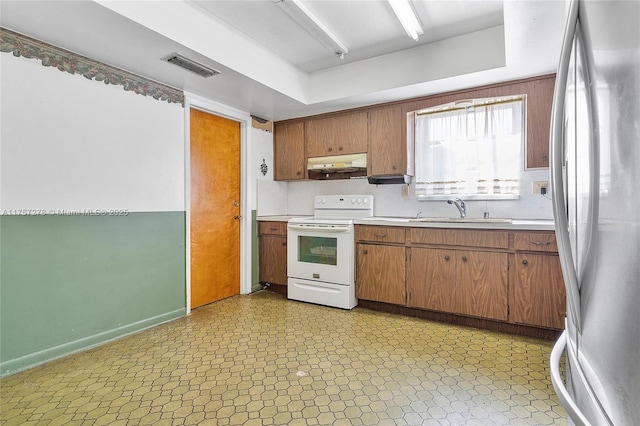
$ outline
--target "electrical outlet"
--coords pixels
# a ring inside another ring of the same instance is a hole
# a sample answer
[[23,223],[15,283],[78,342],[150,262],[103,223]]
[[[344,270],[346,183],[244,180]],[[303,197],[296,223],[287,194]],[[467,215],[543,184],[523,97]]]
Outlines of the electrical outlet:
[[536,181],[532,182],[532,193],[535,194],[542,194],[542,190],[544,187],[544,192],[548,194],[548,188],[549,184],[548,181]]
[[409,195],[409,186],[407,185],[402,185],[402,197],[408,197]]

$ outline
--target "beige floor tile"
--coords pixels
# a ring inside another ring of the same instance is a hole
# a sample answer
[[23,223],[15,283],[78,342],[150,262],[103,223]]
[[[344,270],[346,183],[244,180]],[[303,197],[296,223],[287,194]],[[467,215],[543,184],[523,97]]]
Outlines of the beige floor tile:
[[277,293],[261,292],[246,296],[237,296],[195,310],[187,317],[2,379],[0,425],[36,424],[209,425],[279,425],[284,424],[317,425],[463,425],[566,424],[566,414],[559,404],[549,380],[548,360],[552,342],[524,338],[356,308],[348,311],[287,300]]

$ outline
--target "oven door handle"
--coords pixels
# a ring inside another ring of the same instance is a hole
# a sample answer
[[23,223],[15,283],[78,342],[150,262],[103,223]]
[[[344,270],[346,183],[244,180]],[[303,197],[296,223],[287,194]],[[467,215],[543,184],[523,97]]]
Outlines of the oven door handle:
[[296,231],[314,231],[330,233],[346,233],[350,232],[350,226],[346,225],[342,226],[343,225],[323,226],[316,225],[306,226],[302,225],[288,224],[288,229]]

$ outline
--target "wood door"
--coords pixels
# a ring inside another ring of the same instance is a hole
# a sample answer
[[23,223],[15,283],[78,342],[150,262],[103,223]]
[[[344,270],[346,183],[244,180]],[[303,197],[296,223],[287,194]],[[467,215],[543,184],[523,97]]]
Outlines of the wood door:
[[408,301],[407,306],[446,312],[456,312],[456,302],[454,297],[456,282],[456,251],[435,249],[417,248],[411,248],[409,268],[407,279]]
[[566,301],[565,288],[558,256],[542,254],[516,253],[515,258],[515,280],[513,301],[514,305],[511,313],[511,318],[514,322],[558,329],[563,329],[566,310]]
[[455,296],[458,307],[457,312],[462,314],[500,320],[507,320],[508,301],[507,296],[507,279],[508,253],[501,253],[474,251],[456,251],[457,281]]
[[191,309],[228,297],[239,294],[240,286],[240,123],[194,109],[190,110],[190,169],[191,285]]
[[356,296],[362,299],[402,305],[406,303],[405,290],[405,247],[363,244],[357,244],[356,265]]

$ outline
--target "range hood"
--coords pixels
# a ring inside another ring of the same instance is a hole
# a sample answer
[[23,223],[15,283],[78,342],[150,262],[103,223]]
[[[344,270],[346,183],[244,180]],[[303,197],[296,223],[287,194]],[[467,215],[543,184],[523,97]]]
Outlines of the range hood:
[[403,175],[397,174],[399,175],[373,175],[367,177],[369,184],[377,184],[375,185],[384,184],[410,184],[411,180],[411,176],[407,175]]
[[354,154],[333,156],[308,158],[307,168],[310,174],[313,173],[322,173],[326,174],[333,173],[339,173],[366,172],[367,166],[367,153],[362,153],[360,154]]

